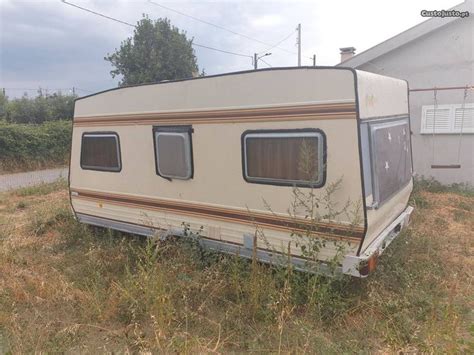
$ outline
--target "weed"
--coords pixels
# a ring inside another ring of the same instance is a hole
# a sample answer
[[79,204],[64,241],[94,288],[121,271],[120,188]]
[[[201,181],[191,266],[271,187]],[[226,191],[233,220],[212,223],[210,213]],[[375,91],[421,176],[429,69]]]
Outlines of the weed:
[[21,210],[26,208],[27,205],[25,201],[19,201],[16,206],[16,208]]
[[449,192],[458,194],[470,197],[474,197],[474,187],[466,183],[443,184],[436,180],[432,177],[428,178],[418,176],[415,180],[414,188],[414,192],[423,191],[431,192],[436,193],[445,193]]
[[[392,353],[398,352],[443,353],[470,353],[469,316],[472,294],[471,255],[465,251],[472,249],[470,212],[459,204],[473,205],[471,196],[435,193],[419,190],[417,195],[427,201],[425,209],[415,209],[411,226],[400,235],[381,256],[377,270],[365,280],[300,272],[293,270],[288,250],[282,250],[282,265],[266,265],[234,255],[224,255],[201,250],[198,234],[187,231],[189,238],[174,238],[158,241],[80,224],[71,216],[66,192],[22,196],[28,207],[24,211],[0,209],[0,328],[12,353],[47,352],[73,352],[240,353],[244,352],[319,353]],[[5,205],[17,200],[18,194],[5,195]],[[454,211],[465,213],[467,217],[455,222]],[[343,205],[330,209],[337,213]],[[349,209],[358,215],[354,204]]]
[[468,211],[472,211],[474,208],[473,204],[462,200],[458,203],[457,207],[463,210]]
[[462,222],[464,220],[468,219],[468,213],[463,210],[454,210],[453,215],[453,217],[454,221],[458,222]]
[[3,335],[4,333],[0,326],[0,353],[3,354],[8,354],[9,352],[9,345],[5,336]]
[[425,197],[419,192],[423,190],[418,189],[414,189],[414,190],[410,198],[410,204],[416,209],[427,209],[430,207],[429,203]]
[[62,221],[66,219],[70,218],[70,211],[67,206],[63,205],[48,205],[34,211],[34,213],[31,217],[29,224],[29,229],[34,236],[39,236],[43,234],[51,228]]

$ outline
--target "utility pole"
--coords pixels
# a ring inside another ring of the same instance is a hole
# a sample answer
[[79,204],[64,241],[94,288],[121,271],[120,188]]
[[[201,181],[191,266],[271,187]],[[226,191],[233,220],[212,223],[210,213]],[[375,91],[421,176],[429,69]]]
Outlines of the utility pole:
[[74,97],[76,93],[75,88],[73,85],[72,90],[72,94]]
[[264,57],[271,55],[273,53],[265,53],[264,55],[258,56],[258,53],[254,53],[253,61],[254,65],[254,69],[257,70],[258,68],[258,60],[259,60]]
[[297,31],[297,36],[298,54],[298,66],[301,66],[301,24],[298,24]]
[[316,66],[316,54],[314,54],[313,57],[313,66]]

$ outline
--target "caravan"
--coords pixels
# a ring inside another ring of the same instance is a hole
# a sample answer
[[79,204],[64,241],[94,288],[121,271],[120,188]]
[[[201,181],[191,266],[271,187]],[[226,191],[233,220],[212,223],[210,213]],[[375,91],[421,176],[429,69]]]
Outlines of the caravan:
[[[200,233],[200,240],[205,247],[273,263],[284,257],[303,270],[316,261],[323,266],[338,256],[338,268],[346,274],[364,278],[374,267],[379,256],[408,221],[412,208],[407,205],[412,188],[412,165],[407,82],[343,67],[299,67],[240,72],[199,78],[117,88],[80,98],[75,102],[70,170],[70,197],[75,216],[80,222],[148,236],[158,234],[183,235],[183,228]],[[308,245],[313,245],[317,241],[317,253],[308,255]]]

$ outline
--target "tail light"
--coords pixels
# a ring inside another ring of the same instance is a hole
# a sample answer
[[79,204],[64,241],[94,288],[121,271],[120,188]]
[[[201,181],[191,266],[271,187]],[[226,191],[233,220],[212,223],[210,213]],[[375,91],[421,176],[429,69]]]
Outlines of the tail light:
[[375,270],[378,262],[378,258],[379,254],[377,250],[375,253],[368,258],[365,262],[360,264],[359,271],[360,275],[363,276],[367,276],[367,275]]

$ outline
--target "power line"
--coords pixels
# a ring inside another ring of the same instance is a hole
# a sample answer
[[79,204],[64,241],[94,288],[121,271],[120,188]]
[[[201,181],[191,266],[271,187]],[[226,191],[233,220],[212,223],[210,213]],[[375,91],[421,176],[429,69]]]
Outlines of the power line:
[[92,93],[93,91],[88,90],[75,87],[74,87],[76,90],[83,91],[83,92]]
[[[259,53],[267,52],[272,49],[279,46],[280,44],[284,42],[292,36],[296,31],[297,30],[293,30],[289,35],[285,37],[274,45]],[[291,52],[291,54],[295,54],[297,53]]]
[[192,45],[195,46],[204,48],[220,52],[243,57],[252,58],[252,56],[234,52],[223,50],[211,47],[196,43],[192,42]]
[[[74,4],[66,1],[67,0],[61,0],[63,3],[82,10],[93,14],[113,21],[130,26],[136,28],[136,25],[111,17],[83,7]],[[191,45],[194,46],[204,48],[215,51],[227,54],[244,57],[251,58],[252,58],[252,56],[225,50],[220,49],[192,42],[191,41]]]
[[222,30],[230,33],[247,39],[264,45],[269,46],[273,49],[273,48],[277,48],[291,54],[295,54],[295,53],[283,48],[277,46],[282,42],[288,38],[286,38],[280,42],[275,45],[271,44],[241,33],[235,31],[222,26],[207,21],[185,13],[150,0],[147,1],[151,4],[162,8],[176,13],[194,20]]
[[265,64],[270,67],[271,67],[273,66],[264,60],[260,58],[259,60],[263,62]]
[[94,11],[68,2],[65,0],[60,0],[65,4],[82,10],[96,15],[113,21],[123,24],[133,27],[137,27],[136,26],[130,23],[117,19],[111,17]]

